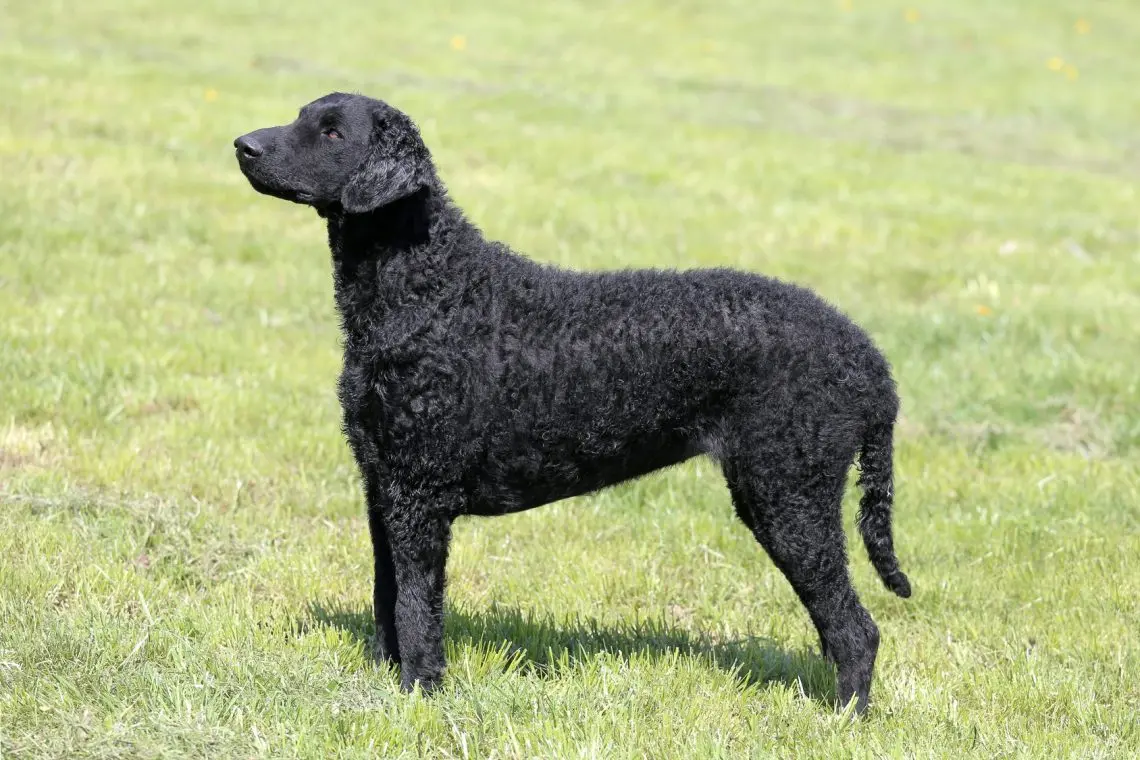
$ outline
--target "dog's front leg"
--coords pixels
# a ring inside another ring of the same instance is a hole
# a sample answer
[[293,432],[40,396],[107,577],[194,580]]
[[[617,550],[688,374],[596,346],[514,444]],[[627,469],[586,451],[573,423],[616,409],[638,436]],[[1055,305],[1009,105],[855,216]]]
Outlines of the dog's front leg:
[[384,520],[391,556],[396,589],[394,609],[394,620],[401,666],[401,689],[412,692],[417,681],[425,692],[433,690],[439,683],[445,668],[443,645],[443,611],[446,562],[450,537],[450,519],[432,511],[437,504],[404,503],[391,505]]
[[374,554],[375,569],[374,602],[375,630],[374,654],[378,662],[397,665],[400,661],[400,651],[395,620],[395,611],[397,596],[397,582],[387,530],[383,519],[382,506],[379,501],[378,490],[373,478],[369,477],[366,481],[369,525]]

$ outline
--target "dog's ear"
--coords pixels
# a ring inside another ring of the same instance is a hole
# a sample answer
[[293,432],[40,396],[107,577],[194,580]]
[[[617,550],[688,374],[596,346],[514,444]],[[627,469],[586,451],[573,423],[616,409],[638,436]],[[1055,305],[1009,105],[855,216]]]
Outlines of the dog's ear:
[[380,107],[372,113],[372,133],[367,156],[351,175],[342,190],[341,203],[347,213],[363,213],[377,209],[414,193],[430,184],[432,175],[430,155],[411,119],[394,108]]

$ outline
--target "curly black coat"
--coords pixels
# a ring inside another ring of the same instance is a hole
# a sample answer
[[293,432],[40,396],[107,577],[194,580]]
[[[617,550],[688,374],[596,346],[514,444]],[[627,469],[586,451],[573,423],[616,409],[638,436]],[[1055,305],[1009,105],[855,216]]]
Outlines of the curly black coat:
[[887,587],[905,598],[911,591],[891,546],[892,434],[899,402],[887,362],[862,330],[810,291],[764,277],[726,270],[577,273],[535,263],[485,238],[450,200],[412,121],[380,100],[336,93],[307,105],[293,124],[253,132],[234,141],[242,170],[258,191],[314,206],[327,221],[338,307],[344,334],[344,364],[339,386],[345,430],[362,475],[375,557],[376,648],[381,656],[401,666],[403,688],[437,686],[444,669],[442,638],[445,571],[451,524],[458,516],[507,514],[591,491],[706,453],[721,463],[737,513],[791,583],[818,629],[824,652],[838,665],[838,698],[866,708],[880,633],[849,582],[840,504],[849,467],[859,455],[863,493],[859,523],[871,560]]

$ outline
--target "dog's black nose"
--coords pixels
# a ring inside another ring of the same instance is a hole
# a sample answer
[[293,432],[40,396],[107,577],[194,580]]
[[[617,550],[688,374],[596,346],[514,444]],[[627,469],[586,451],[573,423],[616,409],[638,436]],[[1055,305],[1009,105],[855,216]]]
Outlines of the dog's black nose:
[[244,156],[250,158],[257,158],[263,154],[264,150],[260,143],[250,135],[245,135],[237,138],[234,142],[234,146]]

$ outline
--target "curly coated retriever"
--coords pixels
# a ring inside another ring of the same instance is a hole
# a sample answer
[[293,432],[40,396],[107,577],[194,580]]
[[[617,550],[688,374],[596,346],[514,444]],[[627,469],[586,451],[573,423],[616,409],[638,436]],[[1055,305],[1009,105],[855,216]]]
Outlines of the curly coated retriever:
[[721,463],[736,513],[788,579],[818,629],[824,653],[838,665],[838,700],[866,709],[880,634],[849,581],[840,505],[849,468],[858,453],[863,491],[859,524],[871,561],[889,590],[909,597],[910,584],[899,568],[891,540],[892,438],[898,402],[888,363],[861,329],[810,291],[761,276],[728,270],[572,272],[533,262],[486,238],[451,201],[411,118],[379,100],[334,92],[303,107],[294,123],[252,132],[235,140],[236,157],[248,181],[261,193],[312,206],[327,222],[336,296],[344,337],[344,364],[339,383],[344,429],[361,472],[375,557],[376,650],[381,658],[400,664],[403,689],[437,687],[444,670],[443,615],[445,568],[452,522],[461,515],[503,515],[589,492],[705,453]]

